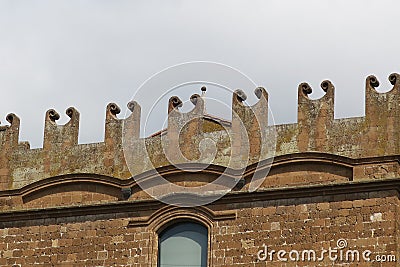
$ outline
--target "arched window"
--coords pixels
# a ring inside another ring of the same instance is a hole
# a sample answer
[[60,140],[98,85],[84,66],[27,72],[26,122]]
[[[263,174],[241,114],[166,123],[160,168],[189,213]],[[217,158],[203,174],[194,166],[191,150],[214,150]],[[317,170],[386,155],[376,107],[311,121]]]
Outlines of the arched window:
[[200,224],[189,222],[174,224],[160,233],[159,238],[158,263],[158,267],[176,267],[180,266],[189,267],[207,267],[208,245],[208,232],[207,228]]

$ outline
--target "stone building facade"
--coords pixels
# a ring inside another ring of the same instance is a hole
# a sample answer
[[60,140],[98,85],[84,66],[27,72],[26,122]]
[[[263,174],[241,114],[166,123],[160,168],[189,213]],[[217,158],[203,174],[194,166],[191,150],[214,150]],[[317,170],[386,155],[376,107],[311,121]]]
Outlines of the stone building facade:
[[119,107],[114,103],[107,105],[104,142],[91,144],[78,144],[79,112],[73,108],[68,108],[65,114],[71,118],[64,126],[56,123],[60,116],[54,109],[46,112],[43,148],[30,149],[29,143],[19,141],[20,120],[14,113],[6,116],[9,125],[0,127],[0,266],[165,266],[160,261],[163,235],[177,225],[194,224],[202,226],[206,234],[206,245],[202,245],[202,266],[398,266],[396,261],[399,257],[399,217],[400,84],[400,74],[391,74],[388,79],[394,88],[387,93],[379,93],[374,89],[380,84],[375,76],[366,78],[365,117],[334,119],[334,87],[330,81],[323,81],[321,87],[326,93],[321,99],[310,100],[311,87],[305,83],[300,84],[298,90],[298,123],[282,125],[268,125],[268,93],[261,87],[254,92],[260,101],[250,108],[244,104],[245,96],[239,89],[232,95],[232,121],[221,120],[205,113],[205,99],[197,94],[192,96],[193,110],[187,113],[180,113],[181,99],[172,96],[168,108],[168,128],[147,138],[139,137],[141,109],[137,102],[128,103],[131,114],[125,119],[118,118]]

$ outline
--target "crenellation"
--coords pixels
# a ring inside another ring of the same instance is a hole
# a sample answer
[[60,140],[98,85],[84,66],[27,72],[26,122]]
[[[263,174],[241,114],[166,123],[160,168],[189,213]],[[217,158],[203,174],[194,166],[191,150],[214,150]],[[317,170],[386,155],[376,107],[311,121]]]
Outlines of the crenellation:
[[335,88],[331,82],[326,80],[321,83],[321,87],[325,94],[324,96],[319,99],[313,100],[309,99],[308,95],[312,93],[312,88],[306,83],[301,83],[298,88],[298,143],[299,151],[303,152],[306,151],[323,151],[330,152],[329,137],[329,132],[332,127],[332,124],[334,120],[334,96]]
[[[380,93],[375,90],[380,81],[374,76],[366,77],[365,117],[334,119],[334,100],[335,88],[330,81],[323,81],[320,86],[325,93],[320,99],[312,100],[307,96],[313,91],[307,83],[300,84],[298,88],[298,123],[281,125],[268,125],[268,92],[259,86],[254,92],[259,101],[252,106],[245,106],[246,94],[239,89],[232,94],[232,122],[224,121],[206,113],[205,88],[202,95],[194,94],[189,98],[194,108],[186,113],[181,112],[182,100],[175,96],[168,101],[168,128],[144,139],[140,137],[141,106],[135,100],[128,103],[129,115],[122,119],[118,118],[120,110],[117,104],[111,103],[106,107],[105,137],[103,142],[88,144],[78,144],[80,113],[72,106],[65,111],[70,120],[62,126],[57,124],[60,115],[53,109],[46,111],[43,148],[30,149],[29,142],[19,142],[20,119],[13,113],[6,116],[9,125],[0,127],[0,188],[5,189],[15,189],[43,179],[68,173],[90,173],[115,177],[123,180],[150,170],[175,163],[203,162],[239,169],[271,157],[305,152],[326,153],[355,159],[362,158],[397,155],[400,148],[399,121],[400,113],[400,74],[391,74],[388,81],[394,86],[389,92]],[[135,162],[135,166],[128,166],[127,162]],[[390,178],[395,175],[396,171],[391,173]],[[129,151],[123,149],[131,146]]]
[[20,123],[20,119],[15,114],[11,113],[6,116],[6,120],[8,121],[10,125],[8,125],[0,126],[0,149],[8,149],[12,147],[16,147],[18,143],[19,135]]
[[109,146],[111,150],[111,147],[116,146],[119,142],[122,135],[122,122],[123,120],[118,118],[117,116],[120,112],[121,111],[118,105],[114,103],[110,103],[107,105],[106,112],[105,131],[105,135],[104,140],[108,148]]
[[[323,81],[320,86],[326,95],[314,101],[307,96],[313,91],[306,82],[298,87],[298,123],[268,126],[269,112],[268,92],[259,86],[254,92],[259,101],[250,107],[245,104],[246,94],[239,89],[232,94],[232,122],[206,114],[206,87],[201,88],[202,94],[193,94],[189,100],[194,106],[190,112],[181,112],[182,100],[175,96],[168,101],[168,127],[148,137],[140,138],[141,106],[133,100],[127,104],[129,114],[124,118],[119,118],[120,108],[113,102],[106,106],[105,136],[102,142],[79,145],[79,112],[71,107],[66,110],[69,121],[63,125],[56,124],[60,116],[55,110],[46,111],[43,148],[30,149],[29,143],[19,141],[20,119],[12,113],[6,116],[9,125],[0,127],[0,266],[153,266],[164,265],[161,251],[173,251],[172,246],[163,246],[163,240],[170,237],[172,226],[188,223],[203,226],[202,232],[185,231],[185,240],[202,235],[207,242],[193,242],[206,255],[197,266],[367,266],[376,259],[375,255],[396,256],[396,261],[386,261],[384,266],[397,266],[399,253],[399,220],[398,216],[400,184],[399,132],[400,98],[399,75],[393,74],[388,77],[394,88],[386,93],[378,93],[375,89],[380,82],[372,75],[366,79],[366,115],[362,117],[334,119],[334,87],[330,81]],[[370,260],[353,256],[368,250],[372,253]],[[353,259],[331,258],[332,248],[338,258],[350,251]],[[188,262],[180,264],[169,262],[171,266],[196,266]],[[376,267],[384,263],[375,261]]]
[[124,121],[124,123],[123,127],[125,132],[123,133],[123,137],[127,136],[131,137],[131,140],[138,140],[140,137],[140,131],[141,123],[140,125],[141,111],[141,106],[135,101],[130,101],[127,105],[127,106],[131,113]]
[[394,86],[390,91],[383,93],[376,92],[376,88],[380,85],[378,79],[372,75],[368,76],[366,80],[366,97],[365,108],[366,114],[365,118],[368,125],[367,131],[363,137],[365,141],[371,144],[372,151],[367,151],[367,154],[372,155],[377,150],[382,154],[393,154],[399,152],[399,134],[397,130],[400,125],[399,119],[400,113],[400,82],[399,75],[394,73],[389,76],[389,82]]
[[59,120],[60,116],[54,109],[51,109],[46,112],[45,120],[44,135],[43,148],[47,151],[69,148],[78,145],[79,125],[79,120],[80,114],[75,108],[71,107],[66,110],[67,116],[71,119],[63,125],[58,125],[56,121]]
[[198,137],[203,134],[203,117],[205,113],[205,104],[204,99],[197,94],[190,96],[190,100],[194,106],[192,110],[186,113],[181,112],[179,109],[182,105],[182,101],[176,96],[171,97],[169,101],[168,118],[168,130],[166,135],[161,137],[161,141],[165,143],[165,151],[167,159],[172,163],[180,163],[189,162],[195,160],[201,160],[201,152],[199,149],[199,141],[202,141]]
[[1,136],[0,143],[0,189],[3,190],[12,187],[12,179],[10,170],[10,166],[13,162],[13,158],[12,155],[13,151],[18,150],[20,125],[20,119],[15,114],[11,113],[6,116],[6,120],[11,124],[7,126],[2,126],[0,133],[0,138]]
[[243,164],[247,164],[250,162],[258,162],[264,155],[264,159],[271,151],[267,151],[270,146],[263,146],[267,141],[268,116],[269,111],[268,102],[268,93],[263,87],[257,87],[254,92],[259,101],[252,106],[247,106],[242,103],[248,98],[243,91],[239,89],[233,93],[232,102],[232,156],[236,157],[240,155],[245,155],[246,159],[240,157],[238,158],[234,158],[234,163],[232,167],[244,168]]

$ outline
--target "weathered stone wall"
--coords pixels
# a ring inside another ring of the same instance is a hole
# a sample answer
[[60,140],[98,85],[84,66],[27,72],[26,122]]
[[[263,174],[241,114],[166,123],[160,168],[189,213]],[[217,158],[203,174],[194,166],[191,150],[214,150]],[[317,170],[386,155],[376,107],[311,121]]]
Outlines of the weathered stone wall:
[[[232,97],[232,121],[228,122],[206,114],[204,99],[197,94],[190,97],[195,108],[189,113],[180,113],[179,108],[182,101],[177,97],[170,98],[168,109],[168,128],[147,138],[139,138],[140,107],[135,101],[127,104],[132,113],[125,119],[116,118],[120,110],[116,104],[109,104],[106,109],[105,142],[90,144],[78,144],[79,124],[79,112],[71,107],[65,112],[71,120],[64,125],[56,124],[59,114],[53,110],[46,112],[43,148],[30,149],[28,143],[19,141],[19,118],[12,113],[7,116],[8,126],[0,127],[0,266],[157,266],[158,234],[169,225],[185,220],[201,223],[209,229],[208,266],[382,266],[380,262],[332,262],[326,255],[323,261],[302,262],[298,261],[281,262],[276,257],[257,260],[257,254],[266,245],[269,250],[315,250],[318,254],[323,249],[336,248],[338,240],[344,239],[348,246],[342,250],[355,249],[361,252],[367,249],[372,251],[372,261],[378,255],[395,256],[399,260],[399,157],[400,75],[394,73],[388,77],[394,88],[386,93],[376,93],[377,79],[370,75],[366,81],[366,116],[357,118],[334,119],[334,88],[331,82],[325,81],[320,85],[326,93],[320,100],[308,99],[311,89],[305,82],[298,87],[298,123],[274,126],[268,125],[268,94],[263,88],[256,88],[255,93],[260,100],[252,107],[244,106],[245,94],[239,90]],[[197,187],[214,181],[219,177],[241,184],[213,203],[197,207],[175,207],[154,199],[139,186],[135,178],[139,177],[151,183],[159,174],[174,185]],[[269,169],[258,189],[252,192],[250,182],[259,169]],[[386,262],[383,266],[397,266],[395,262]],[[204,143],[212,140],[216,149]]]
[[[64,125],[57,125],[56,121],[60,116],[56,111],[50,110],[46,113],[43,149],[29,149],[29,143],[19,141],[19,131],[20,119],[14,114],[8,114],[7,119],[11,125],[0,127],[0,189],[4,190],[20,188],[36,181],[59,175],[75,173],[90,173],[125,179],[158,167],[171,165],[171,163],[184,163],[191,160],[236,168],[243,168],[249,165],[271,157],[302,152],[321,152],[353,158],[359,158],[398,155],[400,142],[398,130],[400,108],[399,103],[400,80],[398,74],[391,74],[389,80],[393,85],[393,89],[386,93],[379,93],[374,89],[379,84],[374,76],[369,76],[366,81],[366,117],[343,119],[334,119],[334,87],[330,81],[322,82],[321,87],[326,93],[321,99],[315,100],[308,99],[311,89],[307,83],[300,84],[298,91],[298,124],[268,126],[268,94],[263,88],[257,88],[255,92],[260,101],[250,108],[242,104],[246,97],[239,91],[234,93],[232,103],[232,122],[221,121],[205,114],[203,97],[194,94],[191,99],[195,106],[191,112],[183,113],[178,111],[181,101],[178,97],[171,98],[169,105],[168,129],[156,135],[145,138],[139,138],[141,107],[135,102],[130,102],[129,107],[132,112],[126,119],[117,119],[120,110],[116,104],[109,104],[106,111],[105,134],[105,142],[90,144],[78,144],[79,122],[79,112],[71,107],[66,112],[71,120]],[[214,155],[210,149],[200,150],[207,147],[199,143],[206,138],[213,140],[217,149]]]
[[[291,261],[288,254],[292,250],[313,250],[317,251],[317,257],[321,257],[321,249],[337,248],[337,240],[342,239],[347,241],[348,246],[342,250],[357,249],[361,252],[367,249],[373,251],[375,255],[398,255],[398,245],[397,241],[398,225],[397,221],[398,197],[385,196],[381,193],[358,195],[334,197],[317,197],[306,199],[270,201],[253,204],[251,209],[246,204],[242,204],[243,208],[239,209],[237,220],[218,223],[214,240],[216,249],[214,253],[215,259],[215,266],[264,266],[268,262],[267,266],[286,266],[284,262],[278,260],[277,254],[273,255],[273,259],[268,255],[266,260],[260,262],[255,255],[266,245],[269,251],[273,250],[277,251],[282,250],[287,251],[288,266],[343,266],[347,263],[351,266],[372,266],[370,262],[360,261],[338,261],[333,265],[331,260],[327,256],[321,261]],[[385,264],[385,266],[397,266],[395,262]]]
[[[244,202],[231,201],[227,204],[216,203],[207,207],[215,213],[209,216],[210,222],[210,266],[267,266],[287,266],[381,266],[380,263],[365,262],[362,258],[361,253],[367,249],[372,251],[371,259],[375,259],[376,255],[395,255],[398,259],[398,209],[399,201],[396,191],[361,193],[295,198],[283,198],[275,200],[263,200]],[[29,218],[15,222],[3,222],[0,231],[0,266],[151,266],[156,266],[157,252],[157,228],[164,224],[168,214],[175,214],[175,219],[206,214],[193,209],[169,209],[164,215],[152,207],[145,211],[141,208],[137,211],[119,213],[118,209],[107,214],[85,215],[70,217],[60,214],[54,218],[39,219]],[[348,245],[342,251],[356,250],[360,252],[360,261],[338,261],[334,265],[326,254],[323,261],[297,261],[280,262],[275,254],[272,259],[258,260],[257,253],[267,245],[269,250],[279,250],[292,251],[315,250],[320,258],[322,249],[336,248],[338,239],[345,239]],[[397,266],[395,262],[386,262],[383,266]]]

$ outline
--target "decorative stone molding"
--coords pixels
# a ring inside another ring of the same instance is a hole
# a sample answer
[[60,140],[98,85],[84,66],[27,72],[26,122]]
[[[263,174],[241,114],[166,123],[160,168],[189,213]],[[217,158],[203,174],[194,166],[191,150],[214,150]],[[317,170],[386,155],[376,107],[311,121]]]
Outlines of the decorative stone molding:
[[[400,146],[400,106],[394,103],[400,103],[400,75],[395,73],[389,76],[389,81],[393,87],[389,92],[380,93],[375,90],[380,81],[374,76],[366,77],[366,117],[343,119],[334,119],[334,86],[327,79],[320,84],[325,95],[319,99],[313,100],[308,97],[312,91],[311,86],[306,83],[300,84],[298,90],[298,122],[294,124],[268,126],[268,94],[264,88],[258,87],[254,92],[259,101],[250,108],[243,103],[246,97],[243,91],[237,89],[232,95],[232,122],[222,120],[205,113],[204,90],[202,95],[194,94],[190,99],[195,106],[188,114],[178,111],[183,102],[176,96],[172,97],[168,104],[168,128],[154,135],[144,138],[139,137],[141,109],[139,104],[134,101],[128,103],[129,114],[127,118],[119,119],[120,109],[116,103],[110,103],[106,109],[105,132],[104,142],[89,144],[78,144],[79,124],[79,112],[71,106],[65,113],[70,119],[65,125],[56,124],[60,116],[54,109],[46,111],[43,148],[30,149],[29,143],[19,141],[20,119],[14,114],[8,114],[6,119],[10,125],[0,126],[0,190],[10,190],[17,189],[44,179],[69,174],[97,174],[125,180],[152,170],[170,165],[172,160],[176,163],[185,163],[184,158],[195,159],[201,154],[198,148],[200,140],[207,138],[215,138],[217,149],[211,164],[225,167],[242,168],[269,159],[274,153],[276,157],[308,152],[316,152],[356,159],[398,155]],[[274,150],[262,149],[267,142],[263,131],[268,132],[273,128],[276,132],[276,146]],[[124,155],[123,147],[126,143],[132,145],[132,153]],[[127,157],[136,164],[132,168],[128,168],[126,161]],[[248,157],[238,157],[247,148],[249,149]],[[168,143],[165,150],[160,146],[162,139]],[[124,140],[123,135],[129,135],[128,140]],[[243,136],[248,136],[248,143]],[[176,153],[177,146],[181,153]]]

